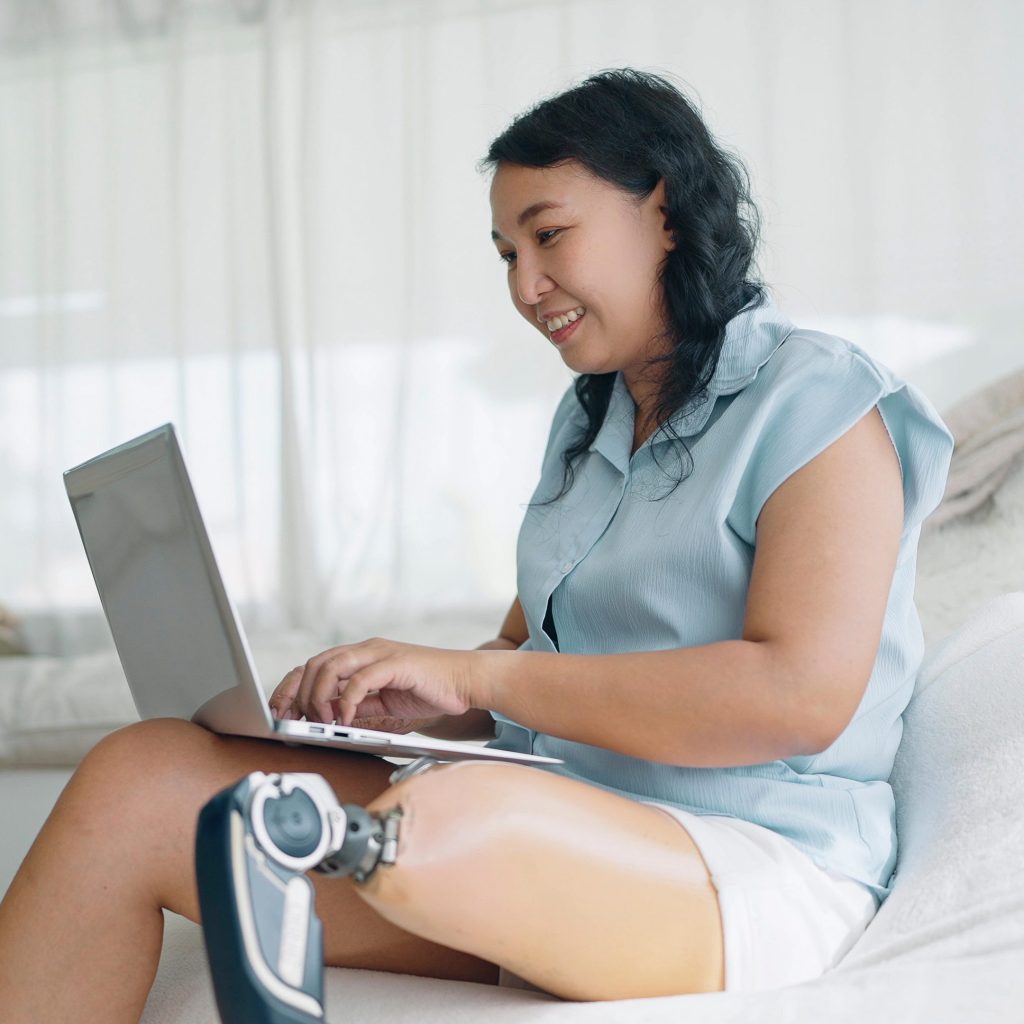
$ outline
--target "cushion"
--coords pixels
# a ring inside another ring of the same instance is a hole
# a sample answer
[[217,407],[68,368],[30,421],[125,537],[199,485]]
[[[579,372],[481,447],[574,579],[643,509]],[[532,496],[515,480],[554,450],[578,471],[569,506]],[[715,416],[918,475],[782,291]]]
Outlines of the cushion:
[[[1024,670],[1024,593],[1012,593],[994,600],[970,617],[961,629],[937,646],[922,666],[915,695],[905,715],[905,734],[897,755],[892,781],[896,798],[899,853],[893,892],[866,933],[837,970],[846,972],[894,962],[931,964],[936,974],[954,965],[980,967],[983,960],[1021,959],[1024,948],[1024,826]],[[1024,987],[1017,969],[1000,981],[999,990],[1015,992],[1024,1006]]]
[[[140,720],[118,658],[111,645],[111,649],[70,657],[31,656],[0,659],[0,766],[74,766],[102,738],[119,727]],[[305,633],[297,632],[251,638],[251,648],[259,677],[269,694],[290,669],[323,648]]]
[[[1000,1024],[1018,1018],[1024,995],[1024,815],[1024,593],[1012,593],[990,602],[928,655],[920,673],[918,688],[905,716],[905,731],[893,774],[900,848],[893,890],[869,928],[837,968],[813,982],[761,994],[715,994],[595,1003],[566,1003],[540,993],[361,970],[327,969],[328,1020],[388,1020],[456,1024],[486,1019],[498,1022],[557,1021],[729,1024],[788,1021],[862,1024],[865,1019],[931,1024]],[[143,1019],[144,1024],[214,1024],[217,1020],[198,926],[169,914],[164,955]]]
[[[0,767],[74,766],[106,734],[139,719],[117,655],[107,631],[105,649],[67,656],[0,657]],[[468,650],[490,638],[504,611],[488,608],[439,611],[430,615],[398,616],[374,624],[377,634],[406,642]],[[288,671],[334,643],[359,641],[372,635],[366,623],[348,620],[344,639],[326,640],[307,631],[249,631],[248,640],[258,674],[268,695]],[[39,626],[36,631],[41,636],[46,632]]]

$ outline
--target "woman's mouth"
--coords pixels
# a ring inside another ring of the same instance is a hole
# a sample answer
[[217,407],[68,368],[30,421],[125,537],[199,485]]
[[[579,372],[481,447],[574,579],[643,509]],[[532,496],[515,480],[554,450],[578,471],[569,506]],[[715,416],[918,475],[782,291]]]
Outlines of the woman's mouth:
[[577,329],[586,312],[584,307],[579,307],[563,316],[555,318],[547,323],[550,337],[555,344],[561,344],[570,337]]

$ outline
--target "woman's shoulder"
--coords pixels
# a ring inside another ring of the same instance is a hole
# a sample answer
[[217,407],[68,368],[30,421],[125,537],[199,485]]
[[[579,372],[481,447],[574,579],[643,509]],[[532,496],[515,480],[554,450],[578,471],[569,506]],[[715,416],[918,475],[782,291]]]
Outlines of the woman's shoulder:
[[851,377],[861,379],[864,384],[884,394],[897,390],[905,384],[891,369],[856,344],[838,335],[811,329],[798,327],[791,331],[763,367],[757,377],[762,378],[762,385],[798,381],[829,382],[851,384]]
[[740,505],[750,513],[745,522],[753,525],[761,507],[778,485],[843,435],[876,406],[893,443],[903,471],[908,527],[921,521],[941,499],[952,448],[952,436],[926,396],[856,344],[836,335],[814,330],[798,329],[791,332],[761,369],[730,421],[749,443],[741,446],[749,455],[740,489]]
[[897,422],[908,424],[902,431],[915,431],[921,440],[944,450],[951,447],[952,438],[939,413],[923,393],[857,344],[837,335],[820,331],[798,328],[791,332],[758,374],[759,391],[750,396],[765,408],[765,415],[790,420],[795,411],[826,424],[835,420],[853,422],[877,404],[891,433],[895,431]]

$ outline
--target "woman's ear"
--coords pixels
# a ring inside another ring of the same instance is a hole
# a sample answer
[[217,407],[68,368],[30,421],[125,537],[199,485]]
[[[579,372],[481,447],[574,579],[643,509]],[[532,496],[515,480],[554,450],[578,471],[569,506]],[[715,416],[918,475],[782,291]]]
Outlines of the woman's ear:
[[676,249],[675,231],[671,224],[666,195],[665,182],[663,177],[656,186],[649,199],[658,212],[663,246],[666,252],[672,251]]
[[669,212],[667,207],[659,207],[664,217],[663,225],[664,241],[666,252],[675,251],[677,246],[675,232],[674,228],[670,225]]

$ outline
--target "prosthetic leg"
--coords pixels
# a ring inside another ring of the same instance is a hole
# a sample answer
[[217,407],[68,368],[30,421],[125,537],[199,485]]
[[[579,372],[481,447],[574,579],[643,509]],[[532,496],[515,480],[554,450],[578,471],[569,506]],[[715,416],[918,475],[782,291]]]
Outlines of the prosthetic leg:
[[[401,813],[397,808],[378,818],[357,805],[339,804],[330,786],[320,775],[299,773],[269,775],[256,771],[211,799],[200,812],[196,845],[196,868],[204,935],[218,1009],[223,1024],[303,1024],[323,1021],[323,929],[314,909],[314,888],[305,875],[308,870],[365,881],[380,867],[395,862]],[[436,760],[424,756],[391,774],[394,784],[431,767]]]

